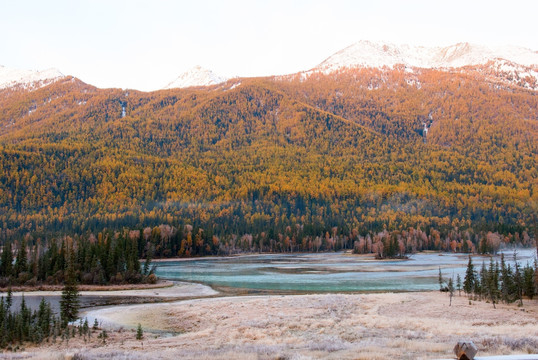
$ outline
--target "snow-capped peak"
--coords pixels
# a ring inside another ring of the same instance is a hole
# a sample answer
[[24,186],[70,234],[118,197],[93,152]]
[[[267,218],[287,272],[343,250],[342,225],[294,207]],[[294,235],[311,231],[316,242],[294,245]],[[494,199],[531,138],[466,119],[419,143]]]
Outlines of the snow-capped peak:
[[200,86],[207,86],[219,84],[228,80],[223,77],[217,75],[210,70],[205,69],[200,66],[195,66],[190,70],[186,72],[181,75],[176,79],[167,85],[164,89],[181,88],[193,87]]
[[38,88],[49,84],[65,76],[62,73],[56,69],[50,69],[38,71],[9,68],[0,65],[0,89],[2,89],[21,86],[25,88]]
[[360,41],[336,53],[317,66],[314,70],[318,70],[328,73],[342,68],[363,67],[392,67],[401,64],[407,67],[426,68],[457,68],[465,66],[486,64],[491,61],[500,59],[528,67],[538,67],[538,52],[524,48],[512,46],[489,47],[465,43],[460,43],[446,47],[429,47],[405,45],[396,45],[391,43]]

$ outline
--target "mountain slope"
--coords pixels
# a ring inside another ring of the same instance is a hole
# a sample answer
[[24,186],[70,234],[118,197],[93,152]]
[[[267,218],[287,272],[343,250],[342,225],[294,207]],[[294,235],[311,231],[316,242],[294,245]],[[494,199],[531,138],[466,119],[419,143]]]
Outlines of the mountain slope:
[[230,88],[189,88],[145,93],[115,89],[98,89],[71,78],[31,91],[5,92],[0,97],[0,223],[6,225],[0,235],[5,240],[31,232],[37,236],[153,226],[157,224],[194,224],[221,236],[244,234],[281,233],[300,227],[314,237],[336,228],[375,231],[406,228],[437,229],[447,235],[454,224],[470,231],[493,230],[508,232],[528,230],[537,204],[538,102],[535,92],[514,88],[495,87],[470,74],[427,69],[413,74],[416,83],[409,83],[406,69],[356,68],[328,75],[317,73],[306,79],[241,79],[241,86]]
[[[240,85],[197,87],[150,92],[115,89],[98,89],[69,76],[28,92],[24,87],[0,90],[0,240],[19,239],[26,235],[38,238],[151,227],[163,224],[188,229],[191,225],[204,231],[191,233],[204,239],[206,245],[164,245],[158,252],[167,255],[219,253],[219,242],[231,250],[239,240],[248,244],[251,235],[263,250],[277,245],[287,251],[301,242],[301,249],[313,249],[310,243],[322,241],[324,249],[334,249],[330,234],[337,232],[351,244],[351,234],[396,231],[420,228],[427,235],[425,248],[449,248],[435,240],[437,232],[447,239],[473,238],[476,243],[488,231],[498,231],[513,238],[533,229],[538,201],[538,95],[515,82],[522,81],[517,64],[506,60],[495,60],[484,64],[455,69],[352,67],[329,73],[319,72],[283,77],[239,79]],[[498,81],[498,71],[506,71],[507,84]],[[443,59],[461,59],[452,52],[442,55]]]

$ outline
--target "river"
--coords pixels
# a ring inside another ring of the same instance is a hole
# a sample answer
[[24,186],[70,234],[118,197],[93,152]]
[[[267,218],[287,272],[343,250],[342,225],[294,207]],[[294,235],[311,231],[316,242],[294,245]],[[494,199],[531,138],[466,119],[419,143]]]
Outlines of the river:
[[[457,274],[463,280],[468,260],[468,254],[440,253],[425,253],[413,254],[406,260],[376,260],[372,257],[339,252],[339,253],[293,254],[271,254],[218,258],[203,258],[187,261],[169,261],[159,262],[156,275],[165,279],[198,282],[211,286],[247,289],[302,292],[422,291],[439,289],[438,276],[440,267],[445,280],[453,276],[455,285]],[[523,266],[534,261],[536,253],[535,249],[517,249],[518,262]],[[483,262],[489,265],[489,257],[473,255],[475,270],[479,271]],[[505,260],[513,266],[513,258],[514,250],[505,250]],[[493,258],[500,261],[500,255]]]

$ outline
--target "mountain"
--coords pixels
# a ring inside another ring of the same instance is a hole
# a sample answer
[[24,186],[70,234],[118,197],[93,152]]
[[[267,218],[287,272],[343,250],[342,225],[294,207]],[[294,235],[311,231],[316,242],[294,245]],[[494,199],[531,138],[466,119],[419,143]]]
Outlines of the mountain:
[[40,71],[24,70],[4,67],[0,65],[0,89],[3,89],[11,87],[23,87],[27,89],[33,89],[45,86],[64,77],[62,73],[56,69],[48,69]]
[[[416,84],[408,83],[405,69],[356,68],[332,74],[315,73],[305,79],[278,80],[271,78],[241,79],[241,87],[171,89],[167,91],[145,92],[95,88],[75,79],[62,80],[30,92],[0,92],[0,225],[0,239],[20,238],[29,233],[35,238],[56,235],[151,227],[161,224],[190,225],[204,229],[202,236],[209,245],[188,252],[202,254],[215,252],[212,234],[233,244],[245,234],[271,241],[306,241],[339,230],[346,237],[354,228],[361,232],[418,228],[448,236],[454,227],[475,234],[481,231],[498,231],[506,234],[531,230],[538,200],[536,177],[538,166],[538,99],[533,91],[491,86],[478,76],[430,69],[415,73]],[[179,248],[170,248],[170,254],[178,254]]]
[[165,89],[194,87],[216,85],[227,81],[227,79],[223,77],[217,75],[210,70],[205,69],[200,66],[196,66],[188,71],[182,74],[177,78],[166,86],[163,88]]
[[[514,57],[458,68],[437,68],[360,66],[342,67],[331,73],[320,71],[286,77],[238,78],[239,86],[192,87],[151,92],[116,89],[99,89],[70,76],[31,91],[0,90],[0,241],[83,234],[153,227],[157,236],[161,223],[180,228],[186,237],[194,226],[191,240],[163,243],[156,251],[165,256],[222,253],[220,245],[233,250],[238,243],[247,248],[251,238],[263,251],[309,249],[319,241],[324,249],[351,248],[357,236],[395,230],[394,239],[404,239],[409,228],[425,231],[424,248],[447,249],[452,240],[471,239],[476,244],[490,231],[504,233],[506,241],[525,238],[524,231],[533,234],[538,201],[538,96],[526,86],[513,86],[521,77],[522,60]],[[455,62],[471,58],[471,52],[464,46],[437,53],[435,61]],[[399,59],[424,56],[399,49]],[[502,70],[506,73],[506,86],[495,81]],[[333,244],[335,233],[348,243]]]
[[483,65],[496,60],[505,60],[522,66],[538,68],[538,52],[524,48],[512,46],[496,47],[489,47],[465,43],[460,43],[446,47],[429,47],[391,44],[382,42],[359,41],[329,57],[314,69],[326,72],[331,72],[342,68],[363,67],[393,67],[399,64],[409,67],[422,68],[457,68],[466,66]]

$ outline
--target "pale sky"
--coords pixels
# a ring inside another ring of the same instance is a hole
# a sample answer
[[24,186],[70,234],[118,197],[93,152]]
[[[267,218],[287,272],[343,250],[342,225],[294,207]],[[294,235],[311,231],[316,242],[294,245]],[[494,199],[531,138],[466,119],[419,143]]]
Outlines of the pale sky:
[[24,69],[40,70],[52,67],[98,87],[114,87],[150,90],[161,88],[195,65],[200,65],[222,76],[261,76],[291,73],[312,68],[334,53],[360,40],[386,41],[401,44],[444,46],[466,41],[486,45],[516,45],[538,50],[538,0],[508,0],[504,1],[460,0],[445,1],[429,0],[387,0],[383,1],[333,0],[328,1],[258,0],[180,0],[176,1],[156,0],[89,0],[85,1],[69,0],[0,0],[0,65]]

